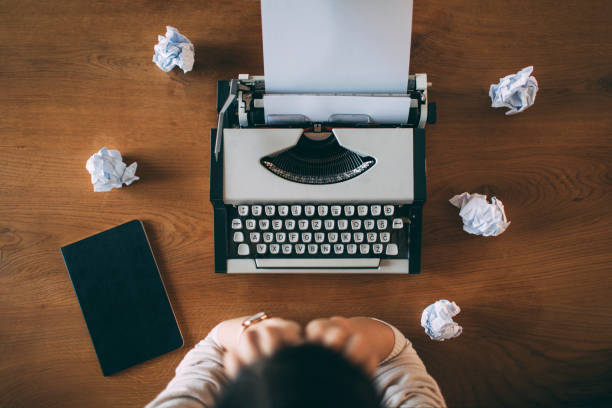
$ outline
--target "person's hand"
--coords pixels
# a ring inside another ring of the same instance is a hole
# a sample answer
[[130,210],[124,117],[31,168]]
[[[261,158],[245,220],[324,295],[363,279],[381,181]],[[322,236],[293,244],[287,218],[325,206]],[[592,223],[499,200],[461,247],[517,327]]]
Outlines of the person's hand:
[[343,317],[320,318],[312,321],[306,326],[305,333],[305,337],[307,341],[319,344],[333,349],[344,355],[348,360],[361,367],[369,375],[373,374],[380,360],[376,345],[363,333],[356,329],[349,319]]
[[270,318],[252,325],[245,329],[240,333],[239,338],[235,346],[228,349],[224,356],[224,365],[227,373],[231,378],[235,377],[241,367],[252,363],[264,356],[269,356],[282,347],[301,344],[302,340],[301,326],[295,322],[278,318]]

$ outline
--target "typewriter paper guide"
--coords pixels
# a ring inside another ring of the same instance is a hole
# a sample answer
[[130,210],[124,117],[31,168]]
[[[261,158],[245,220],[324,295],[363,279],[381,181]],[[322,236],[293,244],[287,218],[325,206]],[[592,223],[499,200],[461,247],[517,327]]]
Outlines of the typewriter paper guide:
[[265,94],[264,99],[264,109],[267,114],[271,113],[277,115],[289,115],[302,114],[313,122],[328,122],[331,114],[366,114],[375,122],[382,124],[406,124],[409,117],[411,102],[411,98],[407,96],[381,96],[342,95],[279,94]]
[[261,0],[261,7],[266,93],[406,93],[408,82],[413,0],[386,0],[382,1],[366,0]]
[[276,175],[261,165],[260,158],[295,145],[302,133],[303,129],[224,129],[224,138],[223,169],[224,173],[223,198],[226,204],[252,203],[325,202],[389,202],[410,204],[414,201],[413,160],[413,130],[409,128],[370,128],[366,129],[344,128],[335,128],[333,131],[341,145],[358,153],[373,156],[376,160],[376,164],[366,172],[352,179],[338,183],[322,185],[308,185],[287,180]]

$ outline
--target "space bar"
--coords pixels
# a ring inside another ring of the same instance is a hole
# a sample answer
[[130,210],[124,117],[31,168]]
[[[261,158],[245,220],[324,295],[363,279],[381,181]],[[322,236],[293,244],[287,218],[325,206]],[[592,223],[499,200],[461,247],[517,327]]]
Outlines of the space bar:
[[255,260],[257,268],[330,268],[378,268],[380,264],[380,258],[256,258]]

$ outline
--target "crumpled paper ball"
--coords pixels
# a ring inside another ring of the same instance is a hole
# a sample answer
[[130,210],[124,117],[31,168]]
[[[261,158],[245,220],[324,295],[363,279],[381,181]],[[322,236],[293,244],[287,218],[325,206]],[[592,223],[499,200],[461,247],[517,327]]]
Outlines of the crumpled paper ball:
[[505,214],[503,203],[495,197],[491,197],[491,204],[487,200],[487,196],[479,194],[470,194],[466,192],[462,194],[452,197],[449,201],[452,205],[461,209],[459,213],[463,220],[463,230],[472,234],[486,236],[497,236],[504,232],[510,224]]
[[137,161],[128,166],[123,162],[121,154],[118,150],[109,150],[104,146],[100,151],[91,156],[87,161],[86,168],[91,175],[91,181],[94,186],[94,192],[102,192],[109,191],[114,188],[121,188],[123,184],[129,185],[140,179],[135,174],[137,167]]
[[186,73],[192,70],[194,62],[194,45],[174,27],[166,26],[167,31],[165,36],[158,35],[158,42],[154,47],[155,52],[153,59],[157,66],[165,72],[170,72],[176,65]]
[[538,90],[538,84],[536,78],[530,75],[533,70],[533,66],[529,66],[516,73],[500,78],[499,84],[491,84],[489,94],[494,108],[503,107],[509,108],[505,115],[513,115],[523,111],[532,105],[535,101],[536,94]]
[[436,302],[425,308],[422,314],[421,320],[421,324],[427,334],[432,340],[441,341],[447,340],[459,336],[462,332],[462,327],[451,319],[462,310],[454,303],[444,299]]

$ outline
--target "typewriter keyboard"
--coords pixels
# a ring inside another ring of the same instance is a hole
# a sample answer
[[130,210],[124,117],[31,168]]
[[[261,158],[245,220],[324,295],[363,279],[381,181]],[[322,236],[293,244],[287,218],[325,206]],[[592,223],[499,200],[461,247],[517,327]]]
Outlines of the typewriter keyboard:
[[263,204],[229,206],[229,225],[230,258],[307,257],[322,257],[351,258],[355,257],[380,258],[406,258],[408,254],[410,220],[401,205],[381,204],[356,205],[350,204],[294,204],[280,205]]

